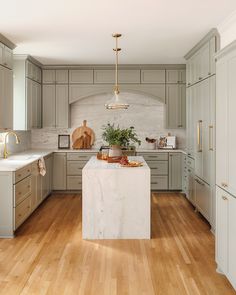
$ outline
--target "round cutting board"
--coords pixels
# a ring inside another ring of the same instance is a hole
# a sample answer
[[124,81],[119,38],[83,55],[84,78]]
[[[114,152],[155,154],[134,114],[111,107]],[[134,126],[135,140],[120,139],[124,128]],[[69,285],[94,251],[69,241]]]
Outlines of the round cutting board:
[[75,129],[72,134],[72,138],[73,148],[76,149],[81,149],[86,148],[84,149],[92,148],[90,147],[94,144],[95,138],[95,134],[94,132],[91,128],[87,127],[87,122],[85,119],[82,126]]

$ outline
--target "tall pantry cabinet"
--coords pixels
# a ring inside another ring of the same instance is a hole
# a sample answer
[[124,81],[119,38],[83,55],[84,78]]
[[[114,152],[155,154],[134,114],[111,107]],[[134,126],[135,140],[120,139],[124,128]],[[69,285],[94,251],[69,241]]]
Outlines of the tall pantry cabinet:
[[9,47],[4,44],[0,42],[0,129],[12,129],[13,127],[13,81],[12,60],[13,53],[12,51]]
[[216,122],[217,126],[216,139],[216,180],[217,202],[216,206],[217,210],[216,221],[216,259],[219,271],[224,273],[236,290],[236,224],[235,220],[236,212],[236,156],[235,152],[236,140],[236,117],[235,113],[236,107],[236,41],[235,41],[223,49],[217,54],[216,73]]
[[[215,91],[216,84],[215,67],[215,54],[219,48],[219,35],[216,29],[212,29],[185,57],[187,61],[186,72],[186,81],[187,85],[186,100],[186,106],[187,116],[186,114],[187,149],[188,157],[194,160],[194,185],[191,186],[194,191],[190,193],[194,196],[194,205],[199,212],[210,222],[213,232],[215,228],[215,145]],[[191,175],[189,181],[192,181],[192,173]]]

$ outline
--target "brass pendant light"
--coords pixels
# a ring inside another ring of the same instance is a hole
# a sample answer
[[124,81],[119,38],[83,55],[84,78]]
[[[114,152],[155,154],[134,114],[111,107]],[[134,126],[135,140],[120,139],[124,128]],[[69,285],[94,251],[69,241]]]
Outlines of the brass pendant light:
[[118,55],[121,50],[121,48],[118,48],[118,38],[122,36],[121,34],[117,33],[112,35],[116,40],[116,48],[112,50],[114,50],[116,54],[116,66],[115,71],[116,77],[115,81],[114,94],[111,100],[108,101],[105,105],[106,108],[110,110],[125,109],[129,108],[129,104],[121,99],[119,96],[120,91],[119,93],[118,76]]

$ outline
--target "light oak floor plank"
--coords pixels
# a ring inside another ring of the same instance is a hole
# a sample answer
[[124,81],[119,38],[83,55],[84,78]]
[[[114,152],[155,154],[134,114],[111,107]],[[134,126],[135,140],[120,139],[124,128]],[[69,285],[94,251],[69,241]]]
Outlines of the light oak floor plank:
[[193,208],[181,194],[153,193],[152,198],[152,240],[120,240],[86,241],[81,239],[82,224],[81,195],[51,195],[20,228],[15,239],[8,240],[0,239],[0,295],[45,295],[157,295],[227,295],[236,294],[227,279],[216,272],[214,237],[210,231],[210,226],[200,215],[194,212]]

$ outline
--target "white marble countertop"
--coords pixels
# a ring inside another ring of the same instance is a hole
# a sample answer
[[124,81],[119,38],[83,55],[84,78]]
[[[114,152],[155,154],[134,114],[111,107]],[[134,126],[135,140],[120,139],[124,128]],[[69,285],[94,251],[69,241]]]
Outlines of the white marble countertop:
[[84,167],[83,170],[93,169],[100,170],[100,169],[104,170],[111,169],[127,169],[131,170],[138,169],[150,169],[149,167],[142,156],[132,156],[128,157],[129,160],[138,161],[143,163],[143,165],[139,167],[123,167],[118,163],[109,163],[106,161],[97,159],[96,156],[94,156],[90,158],[90,159]]
[[[13,172],[37,160],[42,157],[44,157],[55,152],[59,152],[66,153],[70,152],[89,153],[97,153],[98,149],[83,150],[63,149],[32,149],[20,153],[11,155],[6,159],[0,158],[0,172]],[[155,150],[139,149],[135,151],[138,152],[143,153],[168,152],[180,152],[185,154],[187,153],[183,150],[177,149],[173,150],[157,149]],[[118,164],[112,164],[115,165],[120,165]]]
[[6,159],[0,159],[0,172],[13,172],[27,165],[32,163],[42,157],[44,157],[53,153],[53,151],[51,150],[27,150],[27,151],[12,155],[8,155],[10,156]]

